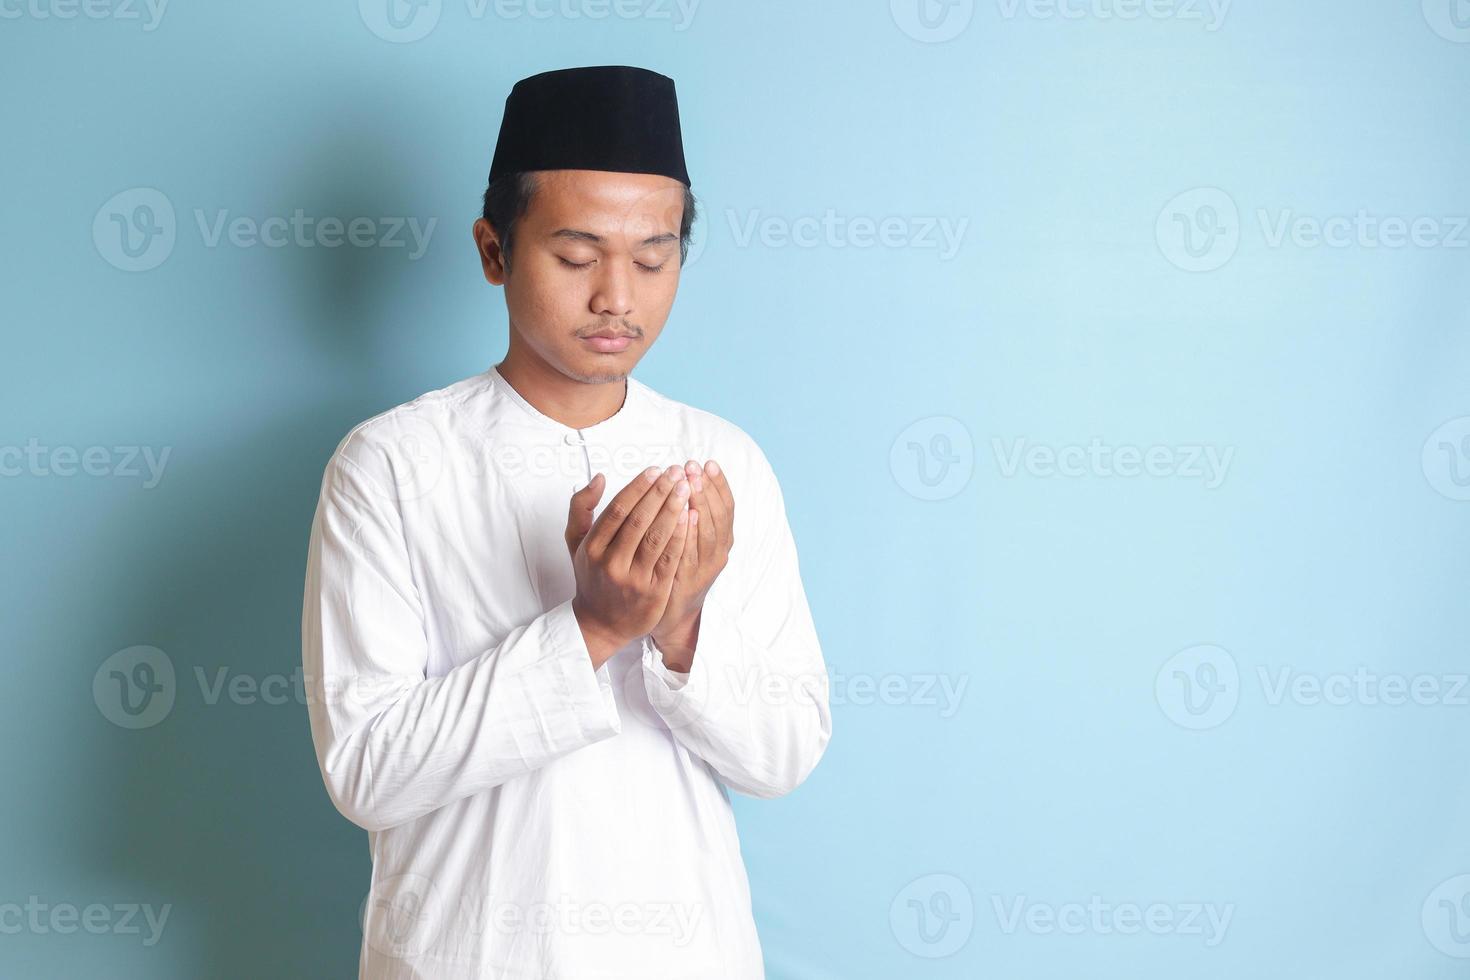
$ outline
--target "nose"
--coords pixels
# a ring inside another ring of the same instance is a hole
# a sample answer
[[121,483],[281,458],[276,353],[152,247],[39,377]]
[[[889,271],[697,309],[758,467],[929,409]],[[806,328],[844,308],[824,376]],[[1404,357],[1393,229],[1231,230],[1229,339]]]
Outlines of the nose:
[[598,263],[593,293],[590,302],[591,312],[603,316],[625,317],[631,314],[634,308],[632,270],[615,260]]

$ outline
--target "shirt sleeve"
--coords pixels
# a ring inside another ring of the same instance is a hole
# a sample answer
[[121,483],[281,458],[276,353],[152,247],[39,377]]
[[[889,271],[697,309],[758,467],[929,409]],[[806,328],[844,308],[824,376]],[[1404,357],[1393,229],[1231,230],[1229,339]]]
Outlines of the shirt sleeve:
[[748,487],[731,486],[736,496],[736,538],[729,562],[705,598],[690,672],[686,674],[668,670],[652,637],[643,638],[644,686],[651,704],[682,746],[707,762],[730,788],[747,795],[766,799],[783,795],[800,786],[819,761],[832,735],[828,676],[799,572],[798,558],[778,482],[762,452],[754,448]]
[[579,748],[620,733],[620,724],[607,665],[595,670],[569,599],[510,632],[501,642],[438,677],[426,677],[428,654],[423,607],[411,573],[397,501],[340,447],[327,466],[310,536],[303,608],[302,652],[311,730],[319,767],[332,802],[345,817],[370,832],[393,827],[537,768]]

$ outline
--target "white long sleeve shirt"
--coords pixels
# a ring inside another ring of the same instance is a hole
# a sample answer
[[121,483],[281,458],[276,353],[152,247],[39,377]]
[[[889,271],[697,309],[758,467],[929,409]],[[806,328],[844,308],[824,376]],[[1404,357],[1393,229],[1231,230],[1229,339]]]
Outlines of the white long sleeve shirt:
[[[671,400],[629,377],[624,404],[613,417],[578,431],[537,411],[493,368],[367,420],[347,433],[326,466],[309,545],[303,613],[303,662],[313,743],[330,798],[344,816],[367,831],[373,863],[358,976],[377,979],[752,980],[765,976],[728,790],[771,798],[799,786],[823,755],[831,730],[827,673],[805,596],[780,488],[765,455],[744,431],[711,413]],[[649,636],[629,644],[596,670],[570,605],[576,586],[564,535],[570,495],[602,471],[607,481],[597,512],[642,469],[710,458],[720,462],[736,500],[734,547],[705,600],[691,671],[670,672]]]

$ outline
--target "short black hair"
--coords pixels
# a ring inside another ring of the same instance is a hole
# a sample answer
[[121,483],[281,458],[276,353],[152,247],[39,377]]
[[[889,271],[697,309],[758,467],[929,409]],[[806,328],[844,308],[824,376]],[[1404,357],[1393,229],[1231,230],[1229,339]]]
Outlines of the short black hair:
[[[510,265],[515,227],[519,219],[523,216],[538,185],[535,174],[531,172],[516,172],[502,175],[489,183],[484,193],[481,215],[496,233],[501,245],[507,270]],[[690,187],[685,184],[683,207],[679,236],[680,242],[680,261],[681,267],[687,258],[693,225],[697,215],[697,202]]]

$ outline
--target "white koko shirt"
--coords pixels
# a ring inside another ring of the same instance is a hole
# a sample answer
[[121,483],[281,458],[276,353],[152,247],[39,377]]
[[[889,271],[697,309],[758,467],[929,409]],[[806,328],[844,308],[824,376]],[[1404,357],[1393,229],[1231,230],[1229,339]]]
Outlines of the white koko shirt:
[[[728,791],[773,798],[797,787],[819,761],[831,734],[828,681],[777,479],[759,447],[737,426],[628,379],[624,405],[608,420],[577,431],[538,412],[493,368],[367,420],[347,433],[326,466],[310,541],[303,610],[303,661],[313,742],[330,799],[346,817],[368,831],[373,874],[360,957],[360,978],[630,980],[751,980],[765,975]],[[736,502],[733,551],[704,603],[695,656],[688,675],[667,670],[650,638],[640,637],[595,671],[570,603],[576,586],[564,535],[570,495],[601,471],[607,482],[596,513],[642,469],[712,458],[724,468]]]

